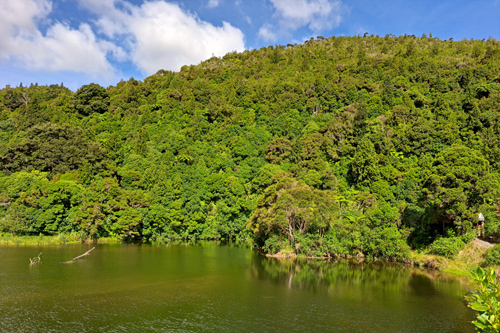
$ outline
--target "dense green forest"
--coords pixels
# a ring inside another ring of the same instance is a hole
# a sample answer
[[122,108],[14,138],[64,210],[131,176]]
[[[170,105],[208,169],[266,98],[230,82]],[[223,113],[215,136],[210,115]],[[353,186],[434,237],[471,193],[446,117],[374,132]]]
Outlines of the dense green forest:
[[214,57],[195,66],[185,66],[178,72],[160,71],[140,82],[132,78],[107,88],[91,83],[73,92],[61,85],[6,88],[0,91],[0,231],[24,235],[76,233],[83,238],[115,237],[130,240],[202,239],[243,239],[271,254],[286,250],[309,256],[365,255],[378,258],[405,259],[411,249],[431,248],[444,254],[470,238],[480,212],[485,216],[486,237],[500,236],[500,43],[494,39],[453,41],[423,36],[371,36],[316,38],[299,45],[275,46]]

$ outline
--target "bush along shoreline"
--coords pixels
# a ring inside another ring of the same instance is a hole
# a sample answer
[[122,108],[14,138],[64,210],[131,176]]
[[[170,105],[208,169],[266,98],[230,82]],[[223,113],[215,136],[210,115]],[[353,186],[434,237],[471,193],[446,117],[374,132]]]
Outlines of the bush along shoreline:
[[[295,260],[300,259],[330,260],[349,259],[355,259],[359,261],[370,261],[377,260],[397,262],[421,268],[434,270],[450,275],[467,277],[479,267],[500,268],[500,243],[488,248],[476,242],[474,238],[475,234],[471,234],[461,237],[441,238],[446,240],[457,238],[457,246],[445,246],[446,250],[443,254],[442,242],[438,241],[425,248],[407,251],[404,257],[396,257],[390,258],[386,256],[378,257],[366,255],[361,252],[327,253],[304,251],[300,251],[301,243],[296,244],[293,248],[286,244],[276,252],[266,251],[260,248],[252,247],[263,255],[271,258]],[[120,238],[107,238],[93,239],[84,233],[61,234],[50,236],[43,235],[33,236],[21,236],[8,233],[0,233],[0,246],[37,246],[91,243],[97,244],[108,243],[113,243],[117,244],[134,242],[143,244],[145,240],[131,241]],[[183,244],[194,244],[199,241],[235,242],[241,242],[251,247],[252,243],[247,240],[215,239],[186,239],[165,237],[156,237],[145,242],[156,245]]]

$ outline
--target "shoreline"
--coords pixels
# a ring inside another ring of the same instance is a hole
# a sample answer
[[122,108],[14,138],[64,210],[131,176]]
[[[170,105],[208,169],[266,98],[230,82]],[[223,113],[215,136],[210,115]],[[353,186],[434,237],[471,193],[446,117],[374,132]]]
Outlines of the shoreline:
[[466,245],[460,253],[453,258],[449,259],[445,257],[426,253],[420,251],[412,250],[409,258],[404,261],[396,261],[384,259],[370,258],[366,258],[363,254],[342,256],[326,257],[311,257],[298,255],[293,251],[284,251],[274,254],[263,254],[269,258],[274,258],[278,260],[326,260],[349,259],[354,259],[360,262],[367,261],[373,261],[396,262],[409,266],[446,274],[452,276],[470,279],[470,274],[475,271],[477,267],[483,267],[483,263],[487,248],[481,246],[473,241]]
[[[471,273],[479,266],[481,266],[487,249],[472,241],[465,246],[465,247],[458,255],[451,259],[418,251],[413,250],[407,260],[398,262],[406,265],[434,271],[457,277],[465,277],[469,278]],[[96,240],[84,239],[79,235],[74,233],[49,236],[45,235],[33,236],[18,236],[2,233],[0,236],[0,246],[40,246],[55,245],[78,244],[125,244],[126,242],[120,239],[114,238],[101,238]],[[289,250],[273,254],[266,254],[262,253],[264,256],[278,260],[323,260],[352,259],[360,261],[374,261],[397,262],[392,260],[367,258],[362,254],[342,256],[338,256],[310,257],[302,255],[298,255],[293,251]]]

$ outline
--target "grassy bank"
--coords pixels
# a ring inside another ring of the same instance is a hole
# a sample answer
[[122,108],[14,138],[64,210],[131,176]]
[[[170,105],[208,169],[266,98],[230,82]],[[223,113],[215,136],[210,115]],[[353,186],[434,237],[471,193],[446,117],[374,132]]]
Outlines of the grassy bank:
[[477,267],[485,265],[485,258],[487,249],[478,245],[474,242],[469,242],[457,255],[450,259],[437,255],[414,251],[411,255],[410,260],[413,265],[424,268],[433,269],[450,275],[464,277],[470,277],[470,274],[475,271]]
[[0,233],[0,246],[31,246],[52,245],[71,244],[88,242],[103,243],[119,243],[122,241],[120,239],[112,238],[101,238],[97,240],[93,240],[82,234],[75,233],[54,235],[50,236],[45,235],[33,236],[21,236],[15,235],[8,233]]

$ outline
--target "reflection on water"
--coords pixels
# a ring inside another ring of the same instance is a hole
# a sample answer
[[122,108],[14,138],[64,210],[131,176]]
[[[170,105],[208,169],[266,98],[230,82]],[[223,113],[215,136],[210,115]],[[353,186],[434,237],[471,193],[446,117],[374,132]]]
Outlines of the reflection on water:
[[[254,257],[251,271],[254,278],[270,281],[274,284],[293,291],[302,290],[326,299],[328,303],[341,309],[335,316],[338,327],[350,327],[358,331],[443,332],[473,332],[470,321],[474,319],[474,313],[467,307],[463,298],[467,286],[459,281],[443,277],[439,278],[432,278],[429,272],[392,263],[382,262],[363,262],[344,260],[333,262],[310,260],[301,261],[273,259]],[[337,310],[328,309],[330,313]]]
[[[345,260],[341,259],[337,261],[271,259],[260,256],[254,256],[252,262],[252,275],[259,279],[268,279],[277,284],[285,284],[290,288],[311,288],[315,291],[320,285],[329,287],[341,284],[355,287],[361,290],[368,288],[387,291],[398,291],[405,290],[409,287],[414,288],[416,292],[428,295],[435,293],[435,287],[440,285],[440,281],[446,283],[443,285],[454,285],[464,281],[447,278],[445,275],[433,278],[433,272],[406,266],[397,263],[378,261],[369,261]],[[462,296],[463,290],[459,289]]]
[[[467,308],[463,299],[466,289],[458,281],[433,279],[423,272],[388,263],[305,261],[283,261],[264,257],[245,247],[232,244],[219,246],[209,241],[190,245],[180,244],[168,246],[136,245],[97,245],[91,255],[70,265],[60,264],[86,251],[92,246],[86,244],[46,247],[0,248],[0,325],[2,332],[62,331],[67,332],[197,332],[202,331],[225,332],[323,331],[328,332],[473,332],[471,321],[475,314]],[[43,251],[42,264],[30,267],[27,259]]]

